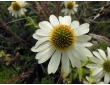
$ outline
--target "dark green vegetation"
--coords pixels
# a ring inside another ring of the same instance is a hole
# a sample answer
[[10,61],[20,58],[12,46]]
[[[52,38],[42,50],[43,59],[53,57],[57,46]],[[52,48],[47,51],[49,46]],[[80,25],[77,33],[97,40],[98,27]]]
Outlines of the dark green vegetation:
[[[10,6],[11,2],[6,2],[0,1],[0,83],[5,84],[3,83],[7,83],[11,84],[14,83],[19,84],[24,83],[22,84],[38,83],[42,84],[51,83],[55,84],[58,83],[68,83],[69,80],[70,82],[75,84],[78,83],[82,83],[82,79],[85,75],[89,73],[89,70],[84,69],[83,68],[83,73],[82,78],[78,78],[78,70],[82,70],[82,69],[72,69],[72,71],[68,78],[63,81],[62,77],[61,76],[60,67],[58,70],[55,74],[52,74],[48,75],[47,72],[48,61],[42,64],[38,64],[36,59],[35,58],[36,53],[31,52],[31,47],[35,45],[36,41],[36,40],[32,38],[32,34],[39,28],[37,26],[36,28],[36,23],[39,23],[40,21],[47,20],[51,14],[53,14],[57,16],[62,15],[62,16],[64,15],[60,12],[62,8],[64,8],[64,6],[62,4],[62,2],[52,2],[54,1],[48,2],[35,2],[33,1],[27,2],[31,4],[30,5],[26,7],[28,11],[27,13],[26,11],[26,16],[28,16],[28,19],[33,22],[31,23],[28,21],[27,21],[25,17],[18,18],[12,17],[12,16],[7,9]],[[84,23],[89,23],[90,25],[90,32],[88,33],[95,33],[90,35],[94,38],[90,41],[96,40],[100,44],[95,45],[91,48],[89,49],[93,50],[97,50],[97,48],[102,48],[100,49],[106,50],[106,46],[110,46],[110,15],[110,3],[109,1],[107,5],[107,2],[100,1],[94,2],[96,1],[93,1],[89,2],[76,2],[79,4],[78,11],[76,14],[72,15],[72,19],[74,20],[78,20],[81,24]],[[100,14],[100,16],[94,20],[93,21],[93,16],[97,16],[95,15]],[[99,8],[103,7],[105,8],[101,10],[94,10]],[[102,36],[97,36],[100,35]]]

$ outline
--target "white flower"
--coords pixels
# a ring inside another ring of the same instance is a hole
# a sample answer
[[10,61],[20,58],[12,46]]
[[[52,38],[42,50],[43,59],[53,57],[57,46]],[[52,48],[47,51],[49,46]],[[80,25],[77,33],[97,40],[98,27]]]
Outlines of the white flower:
[[98,48],[98,52],[94,51],[93,50],[93,54],[97,57],[94,57],[90,58],[93,63],[94,61],[94,64],[88,64],[87,67],[90,68],[94,69],[93,73],[92,74],[93,77],[101,79],[103,76],[104,78],[104,82],[105,84],[109,83],[110,79],[110,49],[108,46],[107,48],[108,56],[106,56],[105,52],[103,50],[99,49]]
[[88,80],[84,80],[83,83],[86,84],[104,84],[104,82],[100,82],[100,79],[98,79],[91,77],[93,78],[86,76],[86,79]]
[[80,60],[85,61],[89,60],[88,59],[87,56],[93,56],[91,52],[86,48],[84,47],[88,47],[92,46],[92,44],[88,42],[91,38],[91,37],[87,35],[83,35],[89,32],[89,24],[87,23],[85,23],[81,25],[80,26],[78,21],[75,21],[71,22],[71,17],[69,16],[61,17],[60,15],[58,20],[57,17],[53,15],[51,15],[49,19],[50,22],[46,21],[43,21],[39,23],[39,27],[42,29],[35,30],[37,31],[33,34],[33,38],[37,39],[38,40],[36,44],[32,48],[31,50],[34,52],[38,52],[35,58],[38,59],[38,64],[43,63],[49,59],[51,57],[48,67],[48,74],[53,73],[55,73],[58,68],[58,67],[60,63],[60,59],[62,64],[62,68],[66,74],[67,73],[69,72],[70,61],[71,61],[72,67],[80,67],[81,65],[81,64]]
[[24,1],[14,1],[16,2],[12,2],[11,5],[8,9],[10,12],[10,14],[11,12],[13,17],[14,15],[17,19],[17,16],[21,17],[21,15],[22,15],[27,11],[24,7],[28,4]]
[[62,9],[61,12],[64,12],[66,16],[67,14],[70,15],[75,13],[73,12],[77,12],[78,3],[77,5],[75,1],[66,1],[64,2],[65,8],[66,9]]

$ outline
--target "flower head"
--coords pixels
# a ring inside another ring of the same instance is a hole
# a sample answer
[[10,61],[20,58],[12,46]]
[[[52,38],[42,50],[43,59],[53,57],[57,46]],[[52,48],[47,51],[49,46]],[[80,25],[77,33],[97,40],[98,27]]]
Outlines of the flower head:
[[79,60],[86,61],[87,61],[87,56],[92,56],[92,53],[85,47],[88,47],[92,45],[92,44],[88,42],[91,38],[90,36],[84,34],[89,32],[89,24],[87,23],[85,23],[81,25],[80,26],[78,21],[75,21],[71,22],[71,17],[69,16],[65,16],[63,17],[59,16],[58,20],[57,17],[54,15],[50,15],[49,22],[47,21],[43,21],[39,23],[39,27],[42,29],[35,30],[37,31],[33,34],[33,38],[37,39],[38,40],[36,44],[31,49],[31,51],[36,52],[38,52],[35,58],[38,59],[38,64],[43,63],[49,59],[51,57],[48,67],[48,73],[55,73],[58,68],[61,59],[62,68],[65,73],[69,73],[70,64],[69,60],[71,61],[72,67],[80,67],[81,65],[81,61]]
[[109,83],[110,79],[110,49],[108,46],[107,48],[108,56],[106,56],[105,52],[103,50],[99,49],[98,48],[98,52],[94,51],[93,54],[97,57],[94,57],[90,58],[93,63],[94,61],[94,64],[88,64],[87,67],[90,68],[94,69],[94,70],[92,74],[93,77],[101,79],[103,76],[104,78],[104,82],[105,84]]
[[62,9],[61,12],[65,12],[65,15],[69,14],[68,15],[74,14],[74,12],[77,12],[78,3],[77,5],[75,1],[66,1],[64,2],[65,8],[66,9]]
[[11,5],[8,9],[10,12],[10,14],[11,12],[13,17],[14,15],[17,19],[17,16],[21,17],[21,15],[22,15],[27,11],[24,7],[28,4],[24,1],[14,1],[16,2],[12,2]]

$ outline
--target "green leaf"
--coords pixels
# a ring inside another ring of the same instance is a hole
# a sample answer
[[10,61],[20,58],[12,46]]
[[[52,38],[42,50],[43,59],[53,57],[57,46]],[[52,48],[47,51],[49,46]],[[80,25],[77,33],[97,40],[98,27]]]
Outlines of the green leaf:
[[32,25],[36,28],[38,28],[39,27],[37,23],[30,17],[28,15],[27,19],[29,20],[29,23],[24,26],[27,26]]
[[81,82],[82,76],[82,67],[77,69],[78,71],[79,79]]

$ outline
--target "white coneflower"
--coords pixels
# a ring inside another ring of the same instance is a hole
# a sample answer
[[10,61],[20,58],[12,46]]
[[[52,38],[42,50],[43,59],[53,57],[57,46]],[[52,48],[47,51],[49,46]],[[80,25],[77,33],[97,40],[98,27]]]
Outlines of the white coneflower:
[[10,7],[8,9],[10,12],[10,14],[11,12],[13,17],[14,15],[17,19],[17,16],[21,17],[27,10],[24,8],[27,4],[27,2],[23,1],[14,1],[16,2],[12,2]]
[[90,68],[94,69],[93,73],[92,74],[93,77],[101,79],[103,76],[104,78],[104,82],[105,84],[109,83],[110,79],[110,49],[108,46],[107,48],[108,56],[106,56],[105,52],[103,50],[99,49],[98,48],[99,53],[95,51],[92,53],[97,57],[90,58],[93,63],[94,61],[94,64],[88,64],[87,67]]
[[86,80],[83,81],[84,84],[104,84],[104,82],[101,82],[100,79],[92,78],[94,77],[91,78],[87,76],[86,75]]
[[51,57],[48,67],[48,73],[55,73],[58,68],[61,59],[62,67],[63,71],[66,73],[70,72],[69,71],[70,62],[71,60],[72,67],[80,67],[81,65],[80,59],[81,60],[86,61],[88,60],[87,56],[92,56],[92,54],[86,47],[92,46],[92,44],[88,42],[91,38],[90,36],[84,34],[89,32],[89,24],[87,23],[85,23],[81,25],[80,26],[78,21],[75,21],[71,22],[71,17],[69,16],[61,17],[60,15],[58,20],[55,15],[50,15],[49,22],[47,21],[43,21],[39,23],[39,27],[42,29],[35,30],[37,31],[33,34],[33,38],[37,39],[38,40],[36,44],[32,48],[31,50],[34,52],[39,52],[36,55],[36,59],[38,59],[38,64],[43,63],[49,59]]
[[77,5],[75,1],[66,1],[64,2],[65,8],[66,9],[62,9],[61,12],[64,12],[66,16],[68,13],[68,15],[75,14],[73,13],[77,12],[78,3]]

